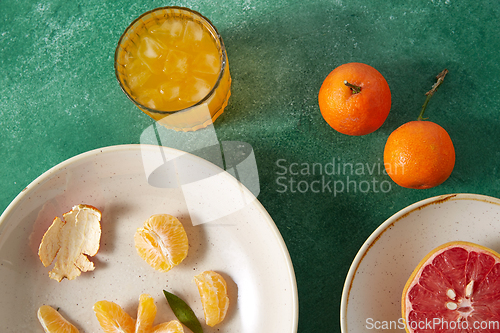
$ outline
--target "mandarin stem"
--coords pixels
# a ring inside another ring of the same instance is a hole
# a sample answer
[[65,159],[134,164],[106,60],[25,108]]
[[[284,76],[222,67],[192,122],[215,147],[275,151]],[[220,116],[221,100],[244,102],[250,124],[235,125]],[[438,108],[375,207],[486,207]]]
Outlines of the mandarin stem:
[[344,83],[347,86],[352,89],[353,94],[356,94],[361,92],[361,87],[355,85],[350,83],[349,82],[345,80]]
[[432,96],[432,94],[428,94],[426,99],[423,105],[420,113],[417,119],[417,120],[421,120],[428,119],[423,117],[425,110],[429,101]]
[[425,110],[430,99],[437,90],[438,88],[442,83],[448,71],[449,70],[445,69],[443,71],[439,73],[436,77],[437,78],[437,82],[432,86],[431,90],[426,93],[427,98],[426,99],[422,107],[422,109],[419,116],[418,116],[417,120],[421,120],[428,119],[423,117]]

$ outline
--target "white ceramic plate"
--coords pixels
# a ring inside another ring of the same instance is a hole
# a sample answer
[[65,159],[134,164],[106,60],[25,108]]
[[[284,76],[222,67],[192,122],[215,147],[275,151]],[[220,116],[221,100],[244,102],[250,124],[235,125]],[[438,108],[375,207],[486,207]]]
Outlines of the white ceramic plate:
[[[145,165],[157,155],[159,146],[125,145],[94,150],[72,158],[54,167],[32,182],[8,207],[0,218],[0,332],[44,332],[35,315],[39,305],[48,304],[56,308],[83,332],[102,332],[92,309],[95,302],[103,299],[116,302],[135,318],[140,293],[148,293],[154,297],[158,308],[156,324],[175,318],[163,295],[163,289],[173,292],[185,300],[198,316],[205,332],[275,332],[296,333],[298,320],[298,304],[296,283],[292,265],[284,242],[272,219],[255,197],[234,178],[212,164],[193,155],[187,155],[193,166],[217,175],[217,181],[208,182],[214,188],[204,189],[222,204],[206,207],[212,222],[193,225],[183,193],[180,188],[156,188],[149,185],[145,173]],[[91,204],[102,211],[102,233],[100,250],[92,260],[96,267],[95,271],[84,273],[71,282],[65,279],[59,283],[48,278],[50,267],[44,268],[37,256],[38,246],[43,234],[55,217],[63,214],[79,203]],[[178,217],[185,227],[190,244],[188,256],[180,265],[166,273],[157,272],[141,259],[135,251],[133,237],[135,232],[150,215],[166,212]],[[223,323],[213,329],[205,325],[199,295],[192,277],[205,270],[214,270],[224,276],[228,284],[230,305],[227,316]],[[184,153],[168,148],[163,148],[163,158],[174,159]],[[198,221],[203,221],[203,216],[197,216]],[[242,200],[248,204],[242,206]]]
[[492,197],[472,194],[453,194],[430,198],[416,203],[407,207],[394,215],[377,228],[360,249],[351,266],[344,285],[341,304],[341,328],[343,333],[380,332],[404,332],[404,324],[401,319],[401,297],[404,286],[411,273],[425,255],[438,246],[447,242],[459,240],[468,241],[488,247],[496,251],[500,251],[500,200]]

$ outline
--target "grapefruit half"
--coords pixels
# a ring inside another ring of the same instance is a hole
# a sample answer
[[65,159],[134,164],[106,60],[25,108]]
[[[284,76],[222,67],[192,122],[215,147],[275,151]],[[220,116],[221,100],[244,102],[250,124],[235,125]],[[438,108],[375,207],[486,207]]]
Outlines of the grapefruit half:
[[444,244],[430,252],[419,264],[413,272],[405,285],[402,296],[402,314],[405,324],[405,328],[408,333],[441,332],[500,332],[500,255],[492,250],[482,246],[467,242],[456,241]]

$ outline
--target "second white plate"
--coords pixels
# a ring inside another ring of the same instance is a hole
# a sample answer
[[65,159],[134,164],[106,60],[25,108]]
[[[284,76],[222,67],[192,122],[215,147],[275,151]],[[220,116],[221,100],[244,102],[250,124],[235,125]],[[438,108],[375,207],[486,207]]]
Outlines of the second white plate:
[[468,241],[488,247],[496,251],[500,251],[500,199],[472,194],[453,194],[430,198],[416,203],[407,207],[394,215],[377,228],[360,249],[351,266],[344,285],[341,304],[341,328],[343,333],[355,333],[381,331],[386,332],[404,332],[404,324],[401,319],[401,297],[404,286],[411,273],[425,255],[438,246],[450,241]]

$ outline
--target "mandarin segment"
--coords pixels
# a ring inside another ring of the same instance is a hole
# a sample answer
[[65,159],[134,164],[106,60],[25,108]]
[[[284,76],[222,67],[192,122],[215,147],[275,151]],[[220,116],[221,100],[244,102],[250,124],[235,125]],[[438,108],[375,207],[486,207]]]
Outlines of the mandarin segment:
[[219,274],[213,271],[205,271],[195,276],[194,279],[197,285],[203,306],[206,324],[212,327],[220,323],[225,318],[229,305],[229,300],[227,292],[227,284],[223,277]]
[[137,313],[137,317],[135,329],[135,333],[149,333],[152,329],[155,318],[157,312],[157,308],[154,302],[153,297],[147,294],[141,294],[139,300],[139,304]]
[[179,321],[175,320],[173,320],[168,322],[162,323],[157,325],[152,328],[151,333],[184,333],[184,330],[182,325]]
[[183,261],[186,257],[188,252],[188,240],[187,235],[183,226],[179,220],[173,216],[166,214],[159,214],[151,216],[144,224],[143,227],[137,230],[134,237],[136,249],[141,258],[156,270],[166,272]]
[[95,303],[93,309],[101,327],[104,333],[135,333],[135,320],[128,314],[117,304],[110,301],[103,300]]
[[94,311],[104,333],[183,333],[184,331],[180,322],[174,320],[153,326],[157,312],[157,308],[151,295],[147,294],[141,294],[139,298],[139,303],[137,313],[137,319],[135,320],[130,316],[116,303],[104,300],[95,303],[94,307]]
[[79,333],[79,330],[72,324],[68,321],[55,309],[48,305],[43,305],[38,309],[37,314],[38,319],[46,333]]

